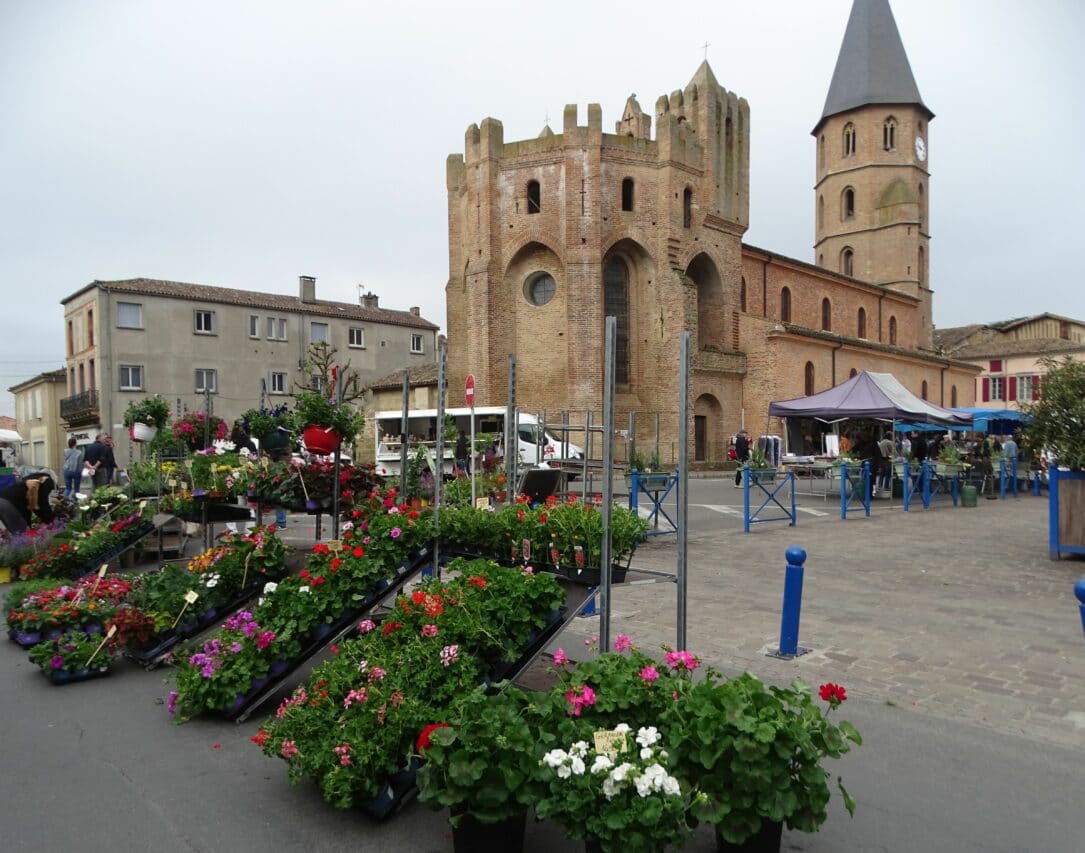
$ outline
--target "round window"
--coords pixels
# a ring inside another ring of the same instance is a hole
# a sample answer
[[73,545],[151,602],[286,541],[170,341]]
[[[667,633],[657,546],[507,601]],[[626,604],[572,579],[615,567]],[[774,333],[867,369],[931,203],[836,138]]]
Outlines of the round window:
[[542,306],[550,302],[556,292],[556,282],[549,273],[539,272],[528,278],[524,288],[526,298],[535,306]]

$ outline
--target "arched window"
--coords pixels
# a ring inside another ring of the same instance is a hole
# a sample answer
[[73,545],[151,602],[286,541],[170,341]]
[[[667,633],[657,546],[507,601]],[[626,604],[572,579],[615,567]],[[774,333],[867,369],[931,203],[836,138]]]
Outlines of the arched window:
[[821,328],[825,331],[831,331],[831,301],[827,298],[823,298],[821,305]]
[[621,189],[621,205],[623,211],[632,211],[634,208],[634,180],[630,177],[623,178]]
[[855,214],[855,192],[852,187],[848,187],[843,190],[841,201],[841,218],[844,220],[852,219]]
[[849,276],[854,276],[854,252],[851,247],[846,247],[841,251],[840,262],[840,270],[843,275]]
[[889,319],[889,341],[890,345],[897,345],[897,322],[895,316],[891,316]]
[[924,380],[921,385],[921,397],[924,401],[928,399],[928,381]]
[[895,144],[896,122],[895,117],[889,116],[883,124],[883,149],[886,151],[895,151]]
[[615,365],[615,383],[628,386],[630,373],[629,366],[630,359],[629,346],[629,269],[625,261],[618,256],[607,261],[604,270],[604,316],[616,316]]
[[918,184],[919,208],[919,226],[921,231],[925,230],[926,224],[926,213],[924,187],[922,183]]
[[740,312],[747,312],[747,284],[745,278],[741,277],[740,298]]
[[824,197],[819,195],[817,213],[817,227],[819,231],[823,228],[824,218]]
[[805,395],[808,396],[814,394],[814,383],[815,379],[813,363],[808,361],[805,365],[804,378]]
[[864,339],[866,338],[866,313],[864,308],[860,307],[857,313],[857,337]]
[[951,388],[951,407],[955,408],[958,404],[958,400],[957,389],[954,384]]
[[527,207],[529,215],[539,213],[541,209],[540,190],[540,186],[539,182],[535,180],[530,180],[527,185]]
[[843,129],[843,157],[849,157],[855,154],[856,150],[856,130],[854,124],[848,122]]
[[791,322],[791,296],[789,288],[783,287],[780,294],[780,319],[784,322]]
[[926,265],[925,250],[923,246],[918,247],[918,274],[919,282],[922,283],[926,281]]
[[692,220],[692,202],[693,190],[688,187],[683,190],[683,228],[690,228]]
[[853,368],[852,368],[849,373],[849,379],[854,378],[857,374],[857,369]]

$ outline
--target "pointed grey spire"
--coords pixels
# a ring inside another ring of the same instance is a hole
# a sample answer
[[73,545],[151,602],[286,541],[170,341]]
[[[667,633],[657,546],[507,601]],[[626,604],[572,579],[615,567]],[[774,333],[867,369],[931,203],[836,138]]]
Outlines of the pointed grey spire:
[[855,0],[850,15],[819,125],[830,116],[869,104],[915,104],[921,106],[933,118],[933,113],[923,103],[892,13],[888,0]]

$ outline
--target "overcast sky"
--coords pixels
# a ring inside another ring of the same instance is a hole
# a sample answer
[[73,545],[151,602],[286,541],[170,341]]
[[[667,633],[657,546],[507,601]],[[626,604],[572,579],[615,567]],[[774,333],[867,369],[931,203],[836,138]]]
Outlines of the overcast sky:
[[[420,305],[423,316],[443,326],[447,268],[446,156],[462,152],[465,128],[489,115],[503,121],[506,141],[535,137],[548,119],[559,134],[564,104],[601,104],[605,130],[611,131],[630,92],[650,114],[657,96],[685,86],[704,57],[704,42],[718,81],[750,102],[752,133],[750,243],[812,263],[814,146],[810,131],[819,119],[852,0],[715,0],[711,2],[373,2],[164,2],[3,0],[0,4],[0,251],[4,299],[0,322],[0,389],[64,364],[62,299],[93,280],[145,277],[295,294],[298,274],[317,276],[317,297],[354,302],[361,283],[392,309]],[[992,321],[1048,311],[1085,320],[1085,291],[1078,275],[1085,165],[1082,158],[1085,4],[1071,0],[895,0],[893,11],[923,99],[936,115],[929,130],[932,286],[937,327]],[[0,390],[0,414],[12,414],[13,397]]]

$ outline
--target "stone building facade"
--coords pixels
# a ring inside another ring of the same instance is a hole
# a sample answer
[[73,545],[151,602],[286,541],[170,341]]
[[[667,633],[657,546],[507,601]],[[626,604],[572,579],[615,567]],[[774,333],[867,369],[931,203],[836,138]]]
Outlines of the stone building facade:
[[5,457],[5,463],[37,468],[47,468],[55,472],[62,485],[61,471],[64,451],[68,437],[58,416],[59,400],[65,395],[66,381],[66,370],[60,369],[40,374],[7,389],[15,396],[15,428],[23,440],[15,458]]
[[666,413],[662,446],[674,446],[680,336],[689,330],[693,346],[690,382],[694,457],[705,462],[722,460],[727,438],[743,425],[757,433],[780,434],[781,424],[767,417],[768,403],[823,390],[864,369],[892,373],[914,392],[941,405],[971,405],[975,367],[941,356],[932,349],[932,299],[927,270],[928,196],[926,129],[932,114],[920,99],[886,0],[856,0],[822,116],[814,129],[817,163],[815,265],[742,243],[749,221],[750,108],[744,99],[722,87],[705,61],[685,87],[657,99],[652,117],[630,96],[613,133],[604,133],[600,105],[590,104],[582,126],[575,105],[566,106],[560,135],[545,127],[538,138],[506,143],[501,123],[491,117],[467,129],[464,155],[450,155],[447,165],[450,269],[446,291],[450,388],[459,388],[467,372],[475,374],[480,400],[487,405],[506,402],[509,354],[516,358],[517,400],[522,409],[601,413],[604,317],[617,317],[616,406],[620,423],[628,412]]
[[169,401],[172,413],[204,409],[206,388],[211,388],[214,413],[230,421],[262,401],[267,405],[291,404],[296,383],[310,379],[304,374],[309,344],[324,340],[337,349],[337,361],[359,372],[363,386],[399,368],[435,362],[438,326],[420,316],[419,309],[395,310],[380,308],[377,295],[365,293],[356,304],[317,299],[315,278],[301,275],[297,297],[159,280],[95,281],[65,298],[67,396],[60,401],[60,413],[71,434],[82,440],[98,431],[111,432],[118,446],[117,459],[121,464],[135,454],[121,425],[128,403],[155,394]]

